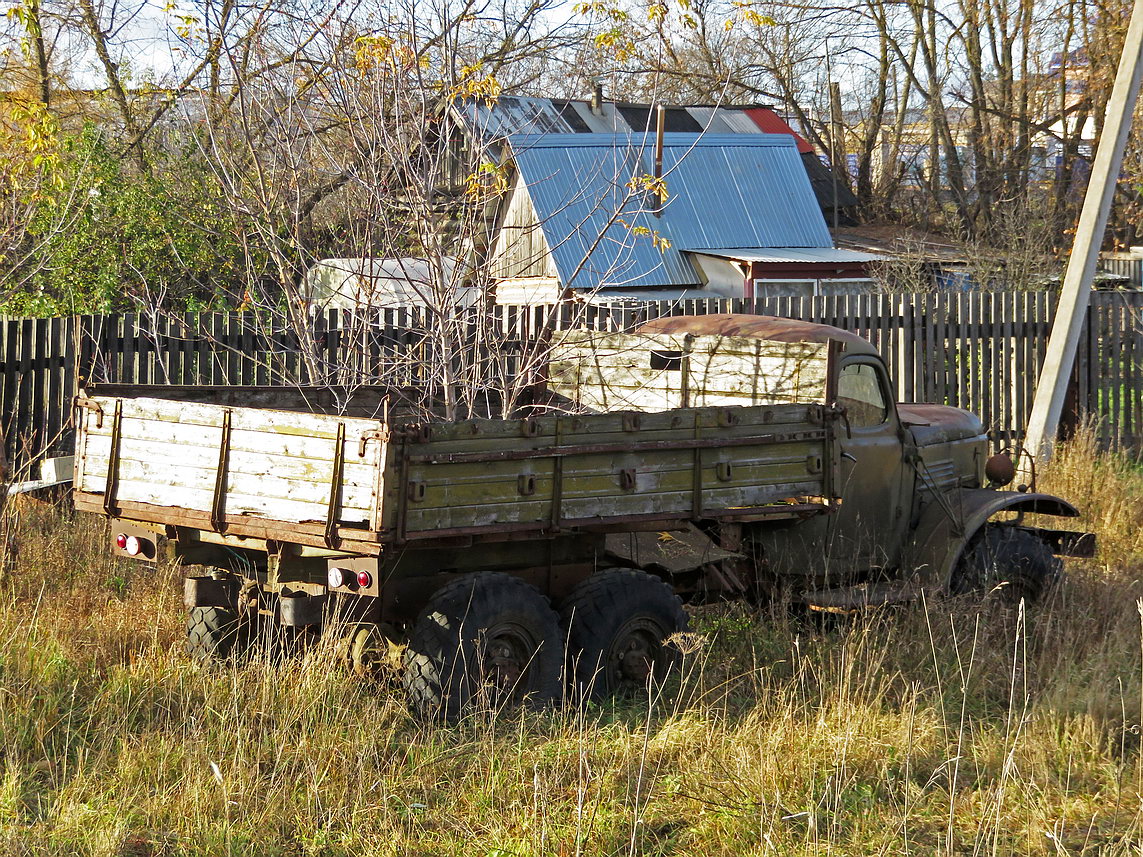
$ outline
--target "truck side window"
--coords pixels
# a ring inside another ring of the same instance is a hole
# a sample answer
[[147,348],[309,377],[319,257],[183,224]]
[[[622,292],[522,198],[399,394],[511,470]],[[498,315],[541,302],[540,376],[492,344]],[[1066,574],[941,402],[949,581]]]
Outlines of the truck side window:
[[854,427],[869,427],[882,424],[889,413],[876,368],[871,364],[855,363],[843,367],[838,380],[838,404],[846,408],[849,422]]

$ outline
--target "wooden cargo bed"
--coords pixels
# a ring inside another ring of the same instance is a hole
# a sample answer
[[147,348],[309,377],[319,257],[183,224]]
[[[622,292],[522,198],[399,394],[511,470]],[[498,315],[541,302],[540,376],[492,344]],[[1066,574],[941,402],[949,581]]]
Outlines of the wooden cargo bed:
[[[562,414],[515,420],[409,423],[365,417],[173,400],[168,398],[97,395],[80,399],[75,505],[134,520],[376,554],[384,546],[460,537],[542,536],[577,529],[607,530],[635,526],[669,526],[685,520],[727,518],[744,520],[806,513],[821,508],[829,495],[829,424],[820,405],[802,404],[678,409],[656,413]],[[252,399],[267,402],[269,390]]]

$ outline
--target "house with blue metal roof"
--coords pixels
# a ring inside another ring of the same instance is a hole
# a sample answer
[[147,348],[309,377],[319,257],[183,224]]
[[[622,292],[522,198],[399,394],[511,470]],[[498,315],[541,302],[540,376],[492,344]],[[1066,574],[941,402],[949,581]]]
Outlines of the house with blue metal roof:
[[723,134],[665,133],[659,159],[654,134],[548,134],[509,137],[510,193],[502,205],[489,257],[499,303],[546,303],[570,296],[600,300],[711,297],[749,298],[779,289],[783,293],[820,293],[824,281],[863,291],[869,288],[864,266],[876,256],[835,248],[794,140],[786,134]]
[[452,104],[451,113],[456,129],[482,149],[495,152],[506,139],[516,134],[555,134],[622,133],[638,135],[655,129],[659,112],[663,114],[664,130],[669,133],[744,134],[773,133],[789,135],[796,141],[802,164],[828,223],[838,218],[842,224],[851,224],[860,202],[850,189],[848,176],[837,177],[818,155],[808,140],[797,132],[772,108],[758,104],[730,105],[725,103],[680,105],[622,103],[605,100],[599,81],[591,100],[502,95],[495,99],[459,98]]

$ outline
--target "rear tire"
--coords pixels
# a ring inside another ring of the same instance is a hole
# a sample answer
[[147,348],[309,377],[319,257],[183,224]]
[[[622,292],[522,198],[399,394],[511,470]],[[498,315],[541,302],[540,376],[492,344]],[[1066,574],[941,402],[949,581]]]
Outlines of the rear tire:
[[561,620],[567,632],[568,670],[577,698],[601,701],[611,695],[644,692],[649,683],[661,683],[678,663],[680,652],[666,642],[670,636],[688,630],[688,619],[681,602],[670,585],[658,578],[641,571],[615,568],[601,571],[577,585],[560,606]]
[[995,598],[1002,603],[1014,606],[1022,599],[1028,603],[1034,603],[1057,581],[1062,570],[1062,562],[1053,555],[1048,545],[1029,532],[1009,526],[993,525],[985,528],[969,545],[957,568],[950,587],[953,595],[973,593]]
[[187,622],[187,652],[192,659],[200,663],[216,662],[229,660],[237,652],[242,636],[242,624],[236,611],[221,607],[194,607],[189,610]]
[[404,656],[403,682],[411,709],[419,717],[453,722],[469,710],[493,710],[516,705],[540,706],[560,699],[564,649],[557,615],[544,595],[519,578],[506,574],[485,572],[462,577],[435,593],[415,623]]

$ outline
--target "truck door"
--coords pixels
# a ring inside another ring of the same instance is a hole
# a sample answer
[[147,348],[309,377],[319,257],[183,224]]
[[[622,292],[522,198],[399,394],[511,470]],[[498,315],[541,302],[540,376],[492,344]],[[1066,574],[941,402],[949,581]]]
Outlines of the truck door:
[[907,517],[901,430],[890,383],[883,364],[873,356],[855,355],[844,360],[838,376],[837,404],[845,408],[846,420],[839,425],[841,508],[832,516],[827,557],[831,576],[890,566],[897,561]]

